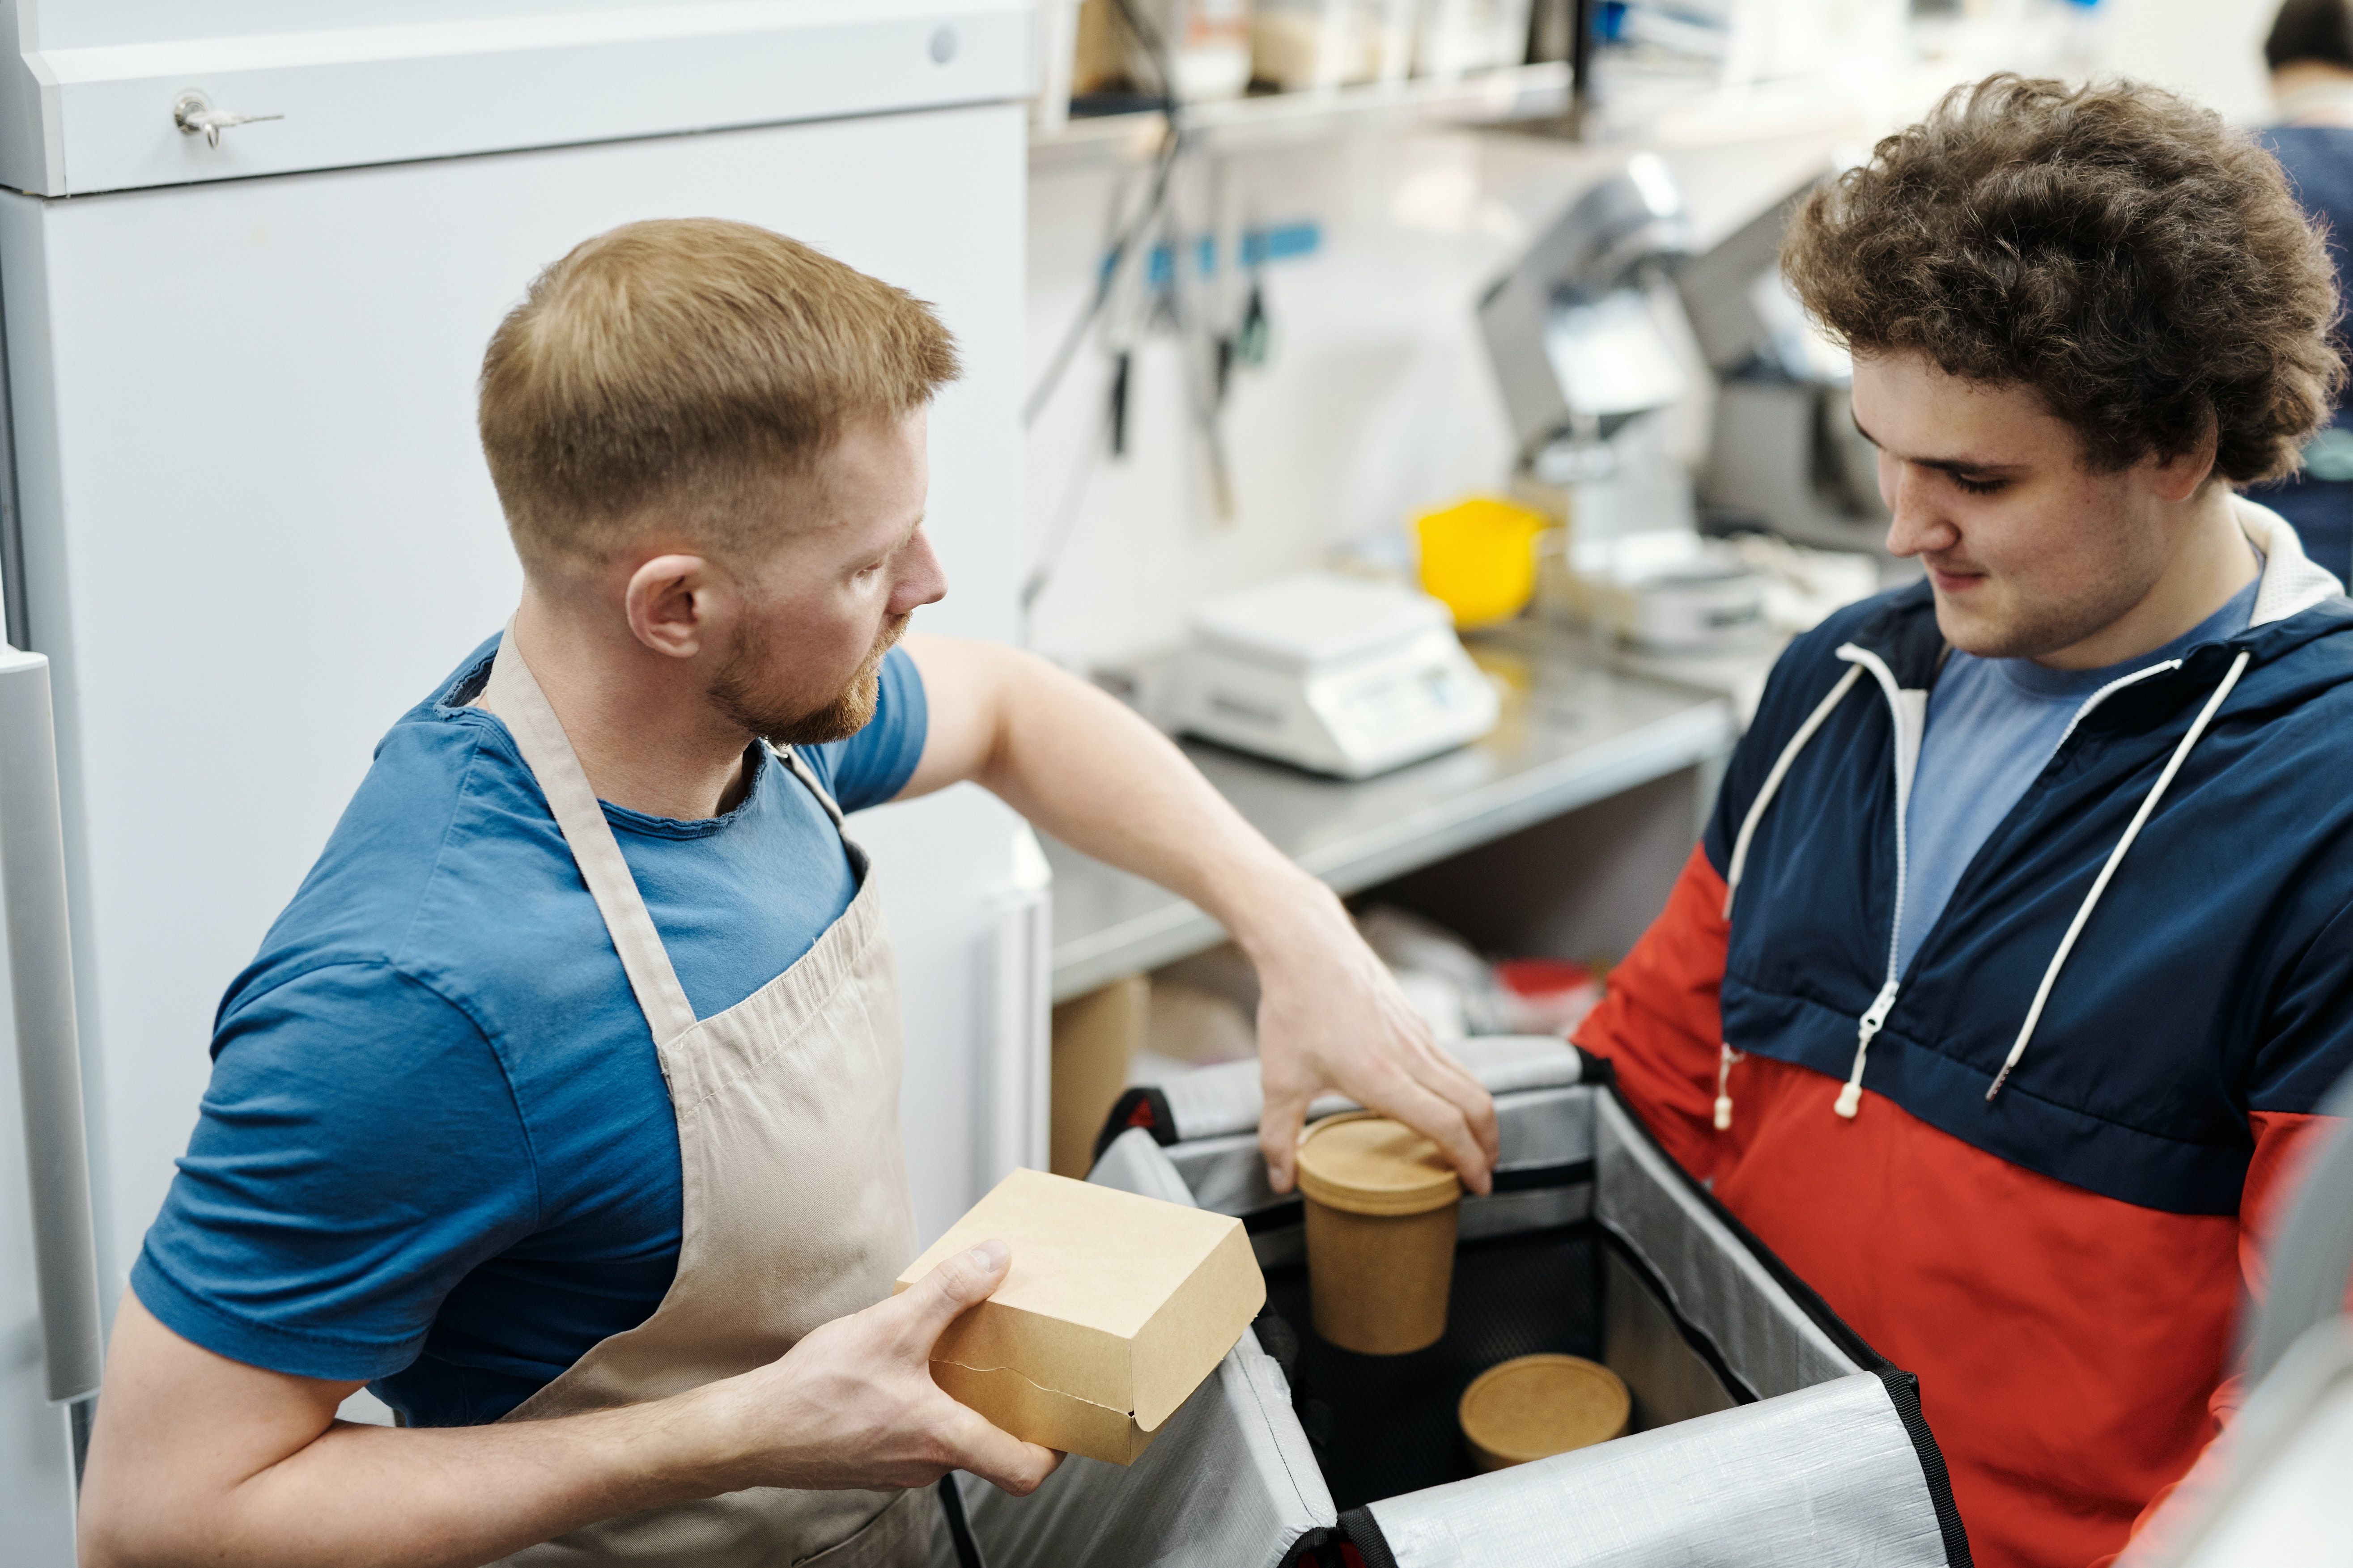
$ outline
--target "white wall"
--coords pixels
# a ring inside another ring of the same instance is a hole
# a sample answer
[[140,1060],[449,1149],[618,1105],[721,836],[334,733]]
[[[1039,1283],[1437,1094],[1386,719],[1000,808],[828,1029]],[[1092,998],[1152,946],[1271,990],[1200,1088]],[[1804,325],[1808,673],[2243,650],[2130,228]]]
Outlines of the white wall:
[[[1512,132],[1479,132],[1371,122],[1299,145],[1232,154],[1178,187],[1190,234],[1207,230],[1219,185],[1256,223],[1318,222],[1324,240],[1316,256],[1265,269],[1276,334],[1272,363],[1240,376],[1224,423],[1235,470],[1236,518],[1215,517],[1171,336],[1145,339],[1132,391],[1130,457],[1097,467],[1056,578],[1034,609],[1030,638],[1041,650],[1085,664],[1174,644],[1190,604],[1220,589],[1315,563],[1343,541],[1401,525],[1412,512],[1504,481],[1511,459],[1500,406],[1475,333],[1472,305],[1482,289],[1584,184],[1618,167],[1630,146],[1581,147]],[[1947,82],[2005,64],[2049,67],[2070,53],[2097,71],[2134,74],[2182,89],[2244,123],[2265,112],[2260,46],[2273,6],[2186,0],[2107,0],[2054,54],[2051,30],[1979,31],[1948,62],[1894,69],[1879,83],[1843,82],[1852,110],[1790,110],[1790,92],[1760,95],[1753,110],[1718,110],[1663,150],[1706,245],[1841,150],[1853,153],[1916,112]],[[1029,360],[1033,379],[1060,338],[1102,255],[1111,184],[1135,167],[1044,163],[1033,168],[1029,209]],[[1082,444],[1096,438],[1107,370],[1091,347],[1028,438],[1027,548],[1033,560],[1061,510]],[[1972,11],[2044,18],[2020,0],[1982,0]]]
[[[1518,134],[1374,124],[1316,145],[1235,156],[1223,174],[1247,189],[1256,222],[1320,224],[1324,245],[1314,256],[1264,269],[1275,343],[1264,370],[1240,373],[1224,424],[1232,454],[1237,515],[1218,520],[1187,406],[1176,340],[1165,334],[1145,338],[1131,397],[1131,457],[1096,468],[1075,533],[1031,621],[1034,646],[1059,657],[1098,661],[1176,641],[1186,606],[1207,594],[1314,562],[1340,542],[1402,525],[1413,512],[1506,480],[1514,454],[1472,317],[1477,295],[1583,187],[1623,164],[1624,153]],[[1090,168],[1032,174],[1029,342],[1034,376],[1091,285],[1113,170]],[[1667,153],[1704,246],[1784,195],[1852,135],[1810,131],[1725,148]],[[1080,360],[1029,438],[1028,537],[1034,556],[1063,504],[1082,442],[1097,438],[1107,367],[1092,351]]]
[[2260,123],[2269,112],[2262,46],[2278,6],[2259,0],[2104,0],[2100,46],[2102,68],[2184,90],[2237,123]]

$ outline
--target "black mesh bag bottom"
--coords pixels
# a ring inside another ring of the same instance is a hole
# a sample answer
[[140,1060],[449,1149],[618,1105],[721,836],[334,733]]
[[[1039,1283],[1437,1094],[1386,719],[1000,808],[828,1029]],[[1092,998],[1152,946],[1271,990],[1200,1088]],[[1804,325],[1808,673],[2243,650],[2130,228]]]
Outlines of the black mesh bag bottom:
[[1601,1244],[1595,1226],[1582,1224],[1465,1243],[1458,1248],[1445,1336],[1427,1350],[1397,1356],[1366,1356],[1331,1346],[1312,1332],[1306,1269],[1296,1265],[1267,1271],[1268,1312],[1280,1325],[1261,1319],[1261,1342],[1286,1366],[1295,1408],[1340,1510],[1473,1475],[1456,1417],[1460,1396],[1476,1376],[1500,1361],[1536,1352],[1567,1353],[1599,1360],[1602,1354]]

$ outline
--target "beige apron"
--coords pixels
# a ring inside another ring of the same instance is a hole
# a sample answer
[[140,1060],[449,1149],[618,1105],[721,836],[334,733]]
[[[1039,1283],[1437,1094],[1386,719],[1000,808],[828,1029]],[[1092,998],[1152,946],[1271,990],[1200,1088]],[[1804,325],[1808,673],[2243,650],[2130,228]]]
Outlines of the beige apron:
[[[900,1123],[901,1025],[894,959],[865,855],[844,837],[860,885],[851,905],[799,961],[742,1003],[709,1019],[696,1020],[601,808],[554,712],[517,650],[510,626],[478,704],[504,721],[547,799],[605,923],[652,1033],[676,1117],[681,1163],[681,1237],[674,1282],[646,1322],[604,1340],[505,1418],[545,1418],[661,1398],[773,1362],[819,1324],[881,1301],[913,1253],[913,1226]],[[930,1492],[814,1491],[755,1489],[596,1523],[506,1560],[523,1568],[567,1564],[639,1564],[675,1568],[875,1568],[923,1563],[940,1505]],[[785,763],[840,826],[840,812],[798,757],[782,752]]]

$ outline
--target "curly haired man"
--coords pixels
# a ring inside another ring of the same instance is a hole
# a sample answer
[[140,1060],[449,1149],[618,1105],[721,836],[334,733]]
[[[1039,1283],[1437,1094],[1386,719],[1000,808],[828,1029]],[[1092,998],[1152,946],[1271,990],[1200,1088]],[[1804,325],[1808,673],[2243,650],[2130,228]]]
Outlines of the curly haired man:
[[2227,1407],[2231,1324],[2291,1146],[2353,1058],[2353,605],[2282,520],[2235,491],[2289,471],[2337,390],[2331,266],[2269,154],[2190,103],[2130,84],[2081,89],[2001,75],[1956,93],[1800,209],[1784,252],[1785,272],[1814,317],[1854,351],[1853,417],[1877,448],[1893,552],[1924,562],[1926,580],[1845,610],[1785,653],[1672,900],[1580,1032],[1679,1159],[1880,1351],[1917,1373],[1978,1563],[2083,1565],[2119,1550],[2145,1506],[2188,1468]]

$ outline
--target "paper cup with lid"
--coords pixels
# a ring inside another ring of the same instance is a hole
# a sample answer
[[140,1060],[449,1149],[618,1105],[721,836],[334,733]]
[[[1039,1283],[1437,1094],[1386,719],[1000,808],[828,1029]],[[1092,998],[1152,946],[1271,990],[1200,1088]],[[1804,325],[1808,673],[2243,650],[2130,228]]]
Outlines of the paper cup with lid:
[[1624,1382],[1608,1368],[1580,1356],[1534,1353],[1506,1361],[1488,1369],[1471,1384],[1459,1402],[1458,1416],[1472,1460],[1480,1471],[1492,1471],[1616,1438],[1626,1430],[1630,1415],[1630,1394]]
[[1427,1348],[1444,1334],[1461,1190],[1459,1179],[1434,1143],[1397,1121],[1359,1110],[1326,1118],[1307,1128],[1298,1152],[1299,1184],[1304,1206],[1313,1324],[1319,1337],[1343,1349],[1368,1354],[1398,1354]]

